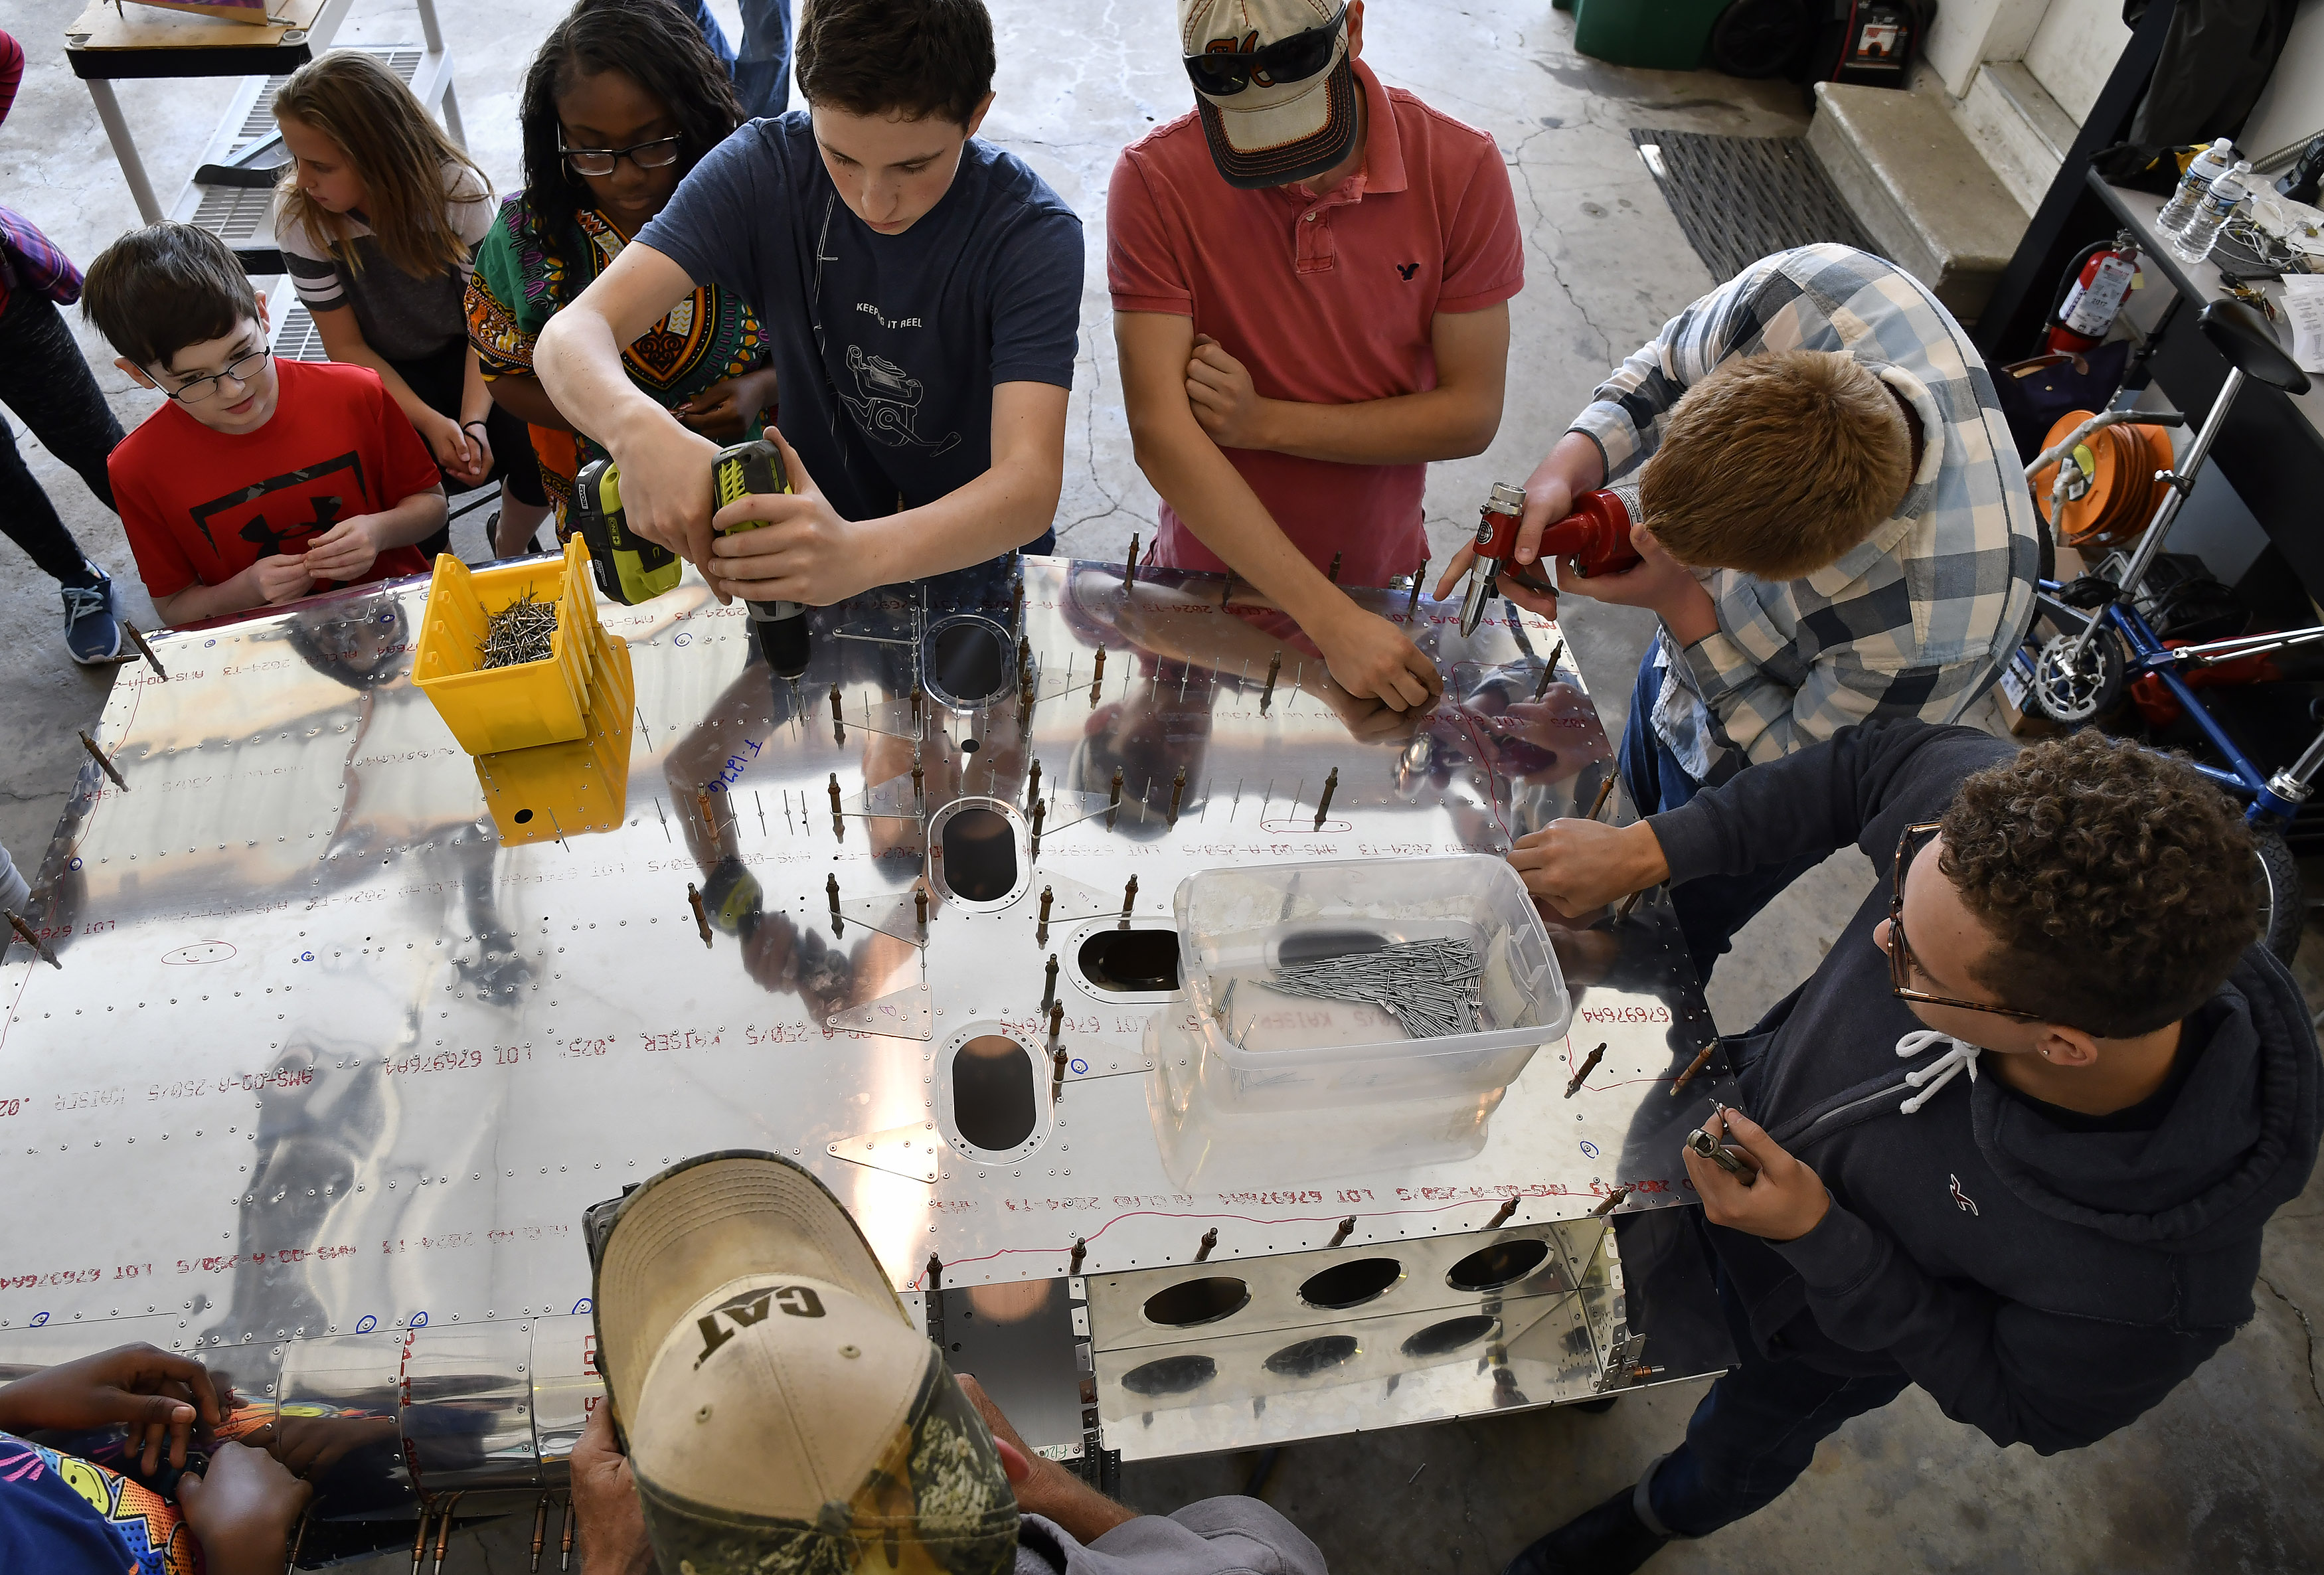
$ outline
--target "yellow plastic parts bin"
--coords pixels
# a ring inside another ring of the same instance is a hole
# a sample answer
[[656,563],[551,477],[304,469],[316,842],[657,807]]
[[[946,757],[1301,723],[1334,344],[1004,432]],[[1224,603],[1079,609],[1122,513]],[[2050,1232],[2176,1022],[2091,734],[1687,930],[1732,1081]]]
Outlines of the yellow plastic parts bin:
[[487,805],[504,846],[558,840],[576,834],[616,829],[624,816],[634,713],[634,693],[630,654],[626,642],[610,636],[593,621],[587,627],[596,677],[582,739],[477,756],[475,764]]
[[[586,732],[598,624],[587,549],[577,534],[567,542],[562,559],[541,559],[474,572],[449,553],[437,556],[412,668],[413,681],[429,698],[464,750],[476,756],[583,739]],[[558,608],[558,623],[546,660],[489,669],[480,668],[489,618],[528,594]]]

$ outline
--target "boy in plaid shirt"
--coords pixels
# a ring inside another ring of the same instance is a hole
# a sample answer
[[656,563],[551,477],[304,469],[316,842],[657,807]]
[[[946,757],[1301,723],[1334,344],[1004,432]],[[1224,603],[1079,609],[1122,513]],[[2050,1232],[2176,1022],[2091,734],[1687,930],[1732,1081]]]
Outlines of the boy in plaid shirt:
[[[1530,479],[1517,561],[1532,562],[1543,527],[1567,513],[1574,496],[1636,471],[1643,520],[1634,538],[1646,562],[1625,575],[1582,579],[1560,565],[1560,592],[1655,611],[1663,627],[1642,663],[1620,753],[1626,782],[1641,814],[1672,810],[1750,764],[1773,760],[1873,717],[1953,722],[1993,683],[2031,622],[2040,525],[1987,372],[1963,328],[1922,284],[1889,262],[1842,245],[1817,244],[1768,256],[1685,309],[1611,374]],[[1813,860],[1737,877],[1703,877],[1673,891],[1683,931],[1702,976],[1740,927]],[[1554,826],[1520,841],[1512,862],[1530,871],[1551,857]],[[1503,578],[1505,594],[1551,615],[1556,601]],[[1446,584],[1468,570],[1465,550]]]

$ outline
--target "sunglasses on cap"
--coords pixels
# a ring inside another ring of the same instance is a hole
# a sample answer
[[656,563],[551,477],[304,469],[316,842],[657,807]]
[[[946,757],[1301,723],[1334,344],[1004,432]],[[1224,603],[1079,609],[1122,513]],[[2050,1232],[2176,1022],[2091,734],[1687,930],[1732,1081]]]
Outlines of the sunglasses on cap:
[[1326,23],[1256,50],[1238,51],[1231,41],[1215,41],[1208,53],[1184,57],[1188,76],[1197,92],[1218,98],[1240,94],[1257,81],[1261,88],[1278,86],[1314,77],[1330,66],[1346,14],[1345,5]]

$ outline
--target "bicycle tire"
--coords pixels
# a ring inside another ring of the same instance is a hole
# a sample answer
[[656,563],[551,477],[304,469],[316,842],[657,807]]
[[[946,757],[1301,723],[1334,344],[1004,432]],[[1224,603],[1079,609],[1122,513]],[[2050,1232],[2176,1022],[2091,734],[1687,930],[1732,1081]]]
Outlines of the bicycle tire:
[[2298,950],[2304,927],[2306,907],[2300,869],[2280,829],[2271,826],[2255,826],[2254,832],[2262,897],[2262,938],[2268,950],[2289,966]]

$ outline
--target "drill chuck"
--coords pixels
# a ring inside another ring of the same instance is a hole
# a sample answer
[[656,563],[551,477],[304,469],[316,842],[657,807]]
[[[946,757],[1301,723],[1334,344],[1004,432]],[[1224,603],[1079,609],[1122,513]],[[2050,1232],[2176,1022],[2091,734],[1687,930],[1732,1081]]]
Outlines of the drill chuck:
[[1486,604],[1498,591],[1498,576],[1505,562],[1515,553],[1525,499],[1523,490],[1507,484],[1495,483],[1480,514],[1480,523],[1472,543],[1475,558],[1458,624],[1463,636],[1472,635],[1480,623]]

